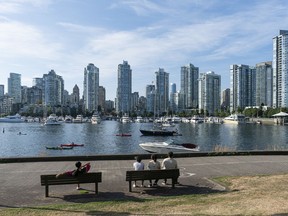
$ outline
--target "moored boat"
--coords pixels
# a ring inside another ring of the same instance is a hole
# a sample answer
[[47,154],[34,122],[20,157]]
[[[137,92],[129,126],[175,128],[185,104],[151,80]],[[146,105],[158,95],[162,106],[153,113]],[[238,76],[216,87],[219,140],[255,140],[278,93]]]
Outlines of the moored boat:
[[94,113],[91,118],[91,123],[94,124],[100,124],[101,122],[101,117],[96,113]]
[[125,114],[121,117],[120,121],[123,123],[130,123],[131,122],[131,118],[127,115],[129,114]]
[[73,123],[82,123],[83,121],[83,116],[81,115],[77,115],[75,119],[73,119]]
[[144,121],[144,120],[141,116],[137,116],[135,120],[136,123],[143,123]]
[[233,114],[229,116],[224,118],[223,121],[224,123],[237,124],[241,124],[245,123],[244,124],[248,122],[249,120],[250,119],[244,116],[246,115],[240,114]]
[[16,115],[12,115],[0,118],[0,122],[11,123],[23,123],[25,120],[17,113]]
[[143,135],[148,136],[168,136],[181,135],[176,131],[178,130],[174,130],[168,127],[167,129],[167,127],[163,127],[154,125],[152,128],[148,129],[140,129],[140,131]]
[[140,143],[139,146],[143,149],[151,153],[167,153],[171,151],[180,153],[180,152],[184,153],[191,152],[195,152],[199,151],[199,146],[195,144],[189,143],[177,143],[173,140],[171,139],[164,142],[152,142]]
[[47,125],[60,125],[64,122],[62,121],[58,121],[58,119],[56,115],[57,114],[53,114],[49,115],[49,116],[46,120],[44,124]]

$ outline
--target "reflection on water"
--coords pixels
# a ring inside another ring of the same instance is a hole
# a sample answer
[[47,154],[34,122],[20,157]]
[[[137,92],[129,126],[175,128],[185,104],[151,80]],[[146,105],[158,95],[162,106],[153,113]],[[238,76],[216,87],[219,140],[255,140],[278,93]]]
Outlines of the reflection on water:
[[[18,124],[0,123],[0,157],[19,157],[42,156],[90,155],[109,154],[114,154],[147,153],[139,147],[139,143],[151,141],[164,141],[170,137],[146,136],[142,136],[139,130],[140,128],[153,126],[151,123],[130,123],[124,124],[114,121],[104,121],[99,124],[92,125],[88,123],[78,124],[65,124],[57,126],[46,126],[36,123],[24,123]],[[288,127],[284,126],[258,125],[240,125],[224,124],[220,125],[214,124],[197,124],[181,123],[176,125],[177,130],[183,135],[172,137],[180,142],[190,142],[199,145],[201,151],[214,151],[215,148],[229,150],[282,150],[287,149]],[[58,145],[71,142],[84,144],[84,147],[76,147],[72,150],[47,150],[45,146],[58,146]],[[132,135],[128,137],[120,137],[115,134],[128,133]],[[20,132],[28,135],[16,135]],[[6,128],[3,134],[3,128]]]

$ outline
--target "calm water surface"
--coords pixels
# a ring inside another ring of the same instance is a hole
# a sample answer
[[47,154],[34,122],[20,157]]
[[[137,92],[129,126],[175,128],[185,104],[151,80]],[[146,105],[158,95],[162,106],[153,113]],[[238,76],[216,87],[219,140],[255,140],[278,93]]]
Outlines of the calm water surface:
[[[65,124],[58,126],[44,126],[38,123],[22,123],[18,124],[10,123],[0,123],[0,157],[30,157],[53,156],[92,155],[112,154],[147,153],[139,147],[139,143],[150,141],[164,141],[170,137],[141,136],[139,129],[149,127],[151,123],[130,123],[124,124],[114,121],[103,121],[98,125],[93,125],[89,123],[77,124]],[[281,150],[288,149],[288,126],[260,125],[240,125],[224,124],[220,125],[210,124],[198,124],[180,123],[175,126],[182,135],[172,137],[179,142],[191,142],[199,145],[202,152],[214,151],[215,146],[228,150]],[[72,150],[47,150],[46,146],[52,147],[71,142],[84,144],[84,147],[76,147]],[[132,137],[119,137],[115,135],[119,133],[131,133]],[[21,131],[24,135],[16,135]],[[3,134],[3,127],[5,131]]]

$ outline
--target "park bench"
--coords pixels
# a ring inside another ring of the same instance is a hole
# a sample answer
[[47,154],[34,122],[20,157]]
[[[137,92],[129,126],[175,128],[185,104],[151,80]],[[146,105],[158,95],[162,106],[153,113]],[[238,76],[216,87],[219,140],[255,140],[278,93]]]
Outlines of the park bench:
[[132,171],[127,171],[126,174],[126,181],[130,182],[129,183],[129,192],[132,192],[132,183],[133,181],[144,180],[166,179],[172,179],[172,188],[174,188],[178,178],[180,174],[179,169],[166,169],[162,170],[150,170]]
[[57,185],[76,184],[91,183],[95,183],[95,194],[99,193],[98,192],[98,183],[102,182],[102,173],[100,172],[92,172],[88,173],[82,174],[76,177],[70,176],[63,176],[56,178],[56,176],[55,174],[47,175],[41,175],[41,186],[45,186],[45,196],[48,197],[49,195],[49,185]]

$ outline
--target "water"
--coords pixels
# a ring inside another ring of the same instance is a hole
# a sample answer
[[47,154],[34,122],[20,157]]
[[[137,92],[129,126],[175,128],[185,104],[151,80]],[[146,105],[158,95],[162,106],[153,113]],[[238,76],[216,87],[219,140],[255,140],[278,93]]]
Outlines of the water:
[[[134,153],[139,154],[148,153],[137,145],[142,142],[153,141],[164,141],[170,137],[141,136],[139,129],[149,127],[151,123],[130,123],[124,124],[114,121],[103,121],[98,125],[93,125],[89,123],[77,124],[65,124],[58,126],[44,126],[38,123],[22,123],[18,124],[12,123],[0,123],[0,157],[28,157],[55,156],[92,155],[115,154],[127,154]],[[240,125],[224,124],[220,125],[212,124],[198,124],[180,123],[175,126],[182,135],[172,137],[181,142],[189,142],[194,143],[200,146],[200,150],[205,152],[214,151],[215,146],[227,150],[283,150],[288,149],[288,127],[284,126],[264,125]],[[84,144],[84,147],[76,147],[72,150],[47,150],[45,146],[58,146],[58,145],[71,142]],[[120,137],[115,135],[119,133],[130,133],[132,137]],[[17,135],[21,131],[24,135]],[[1,131],[5,129],[4,133]]]

